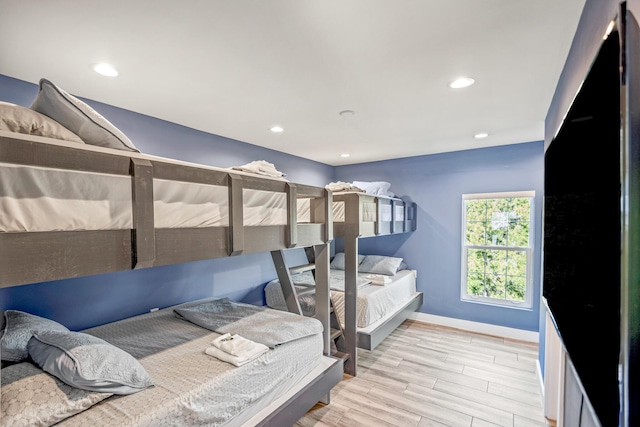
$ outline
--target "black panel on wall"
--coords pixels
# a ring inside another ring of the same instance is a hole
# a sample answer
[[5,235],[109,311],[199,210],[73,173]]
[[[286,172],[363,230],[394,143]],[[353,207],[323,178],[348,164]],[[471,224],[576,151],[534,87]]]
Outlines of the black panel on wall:
[[620,262],[621,258],[620,193],[620,39],[615,31],[603,43],[597,57],[558,134],[552,141],[545,155],[544,245],[543,294],[586,393],[603,425],[614,426],[618,424],[619,403],[618,372],[620,329]]

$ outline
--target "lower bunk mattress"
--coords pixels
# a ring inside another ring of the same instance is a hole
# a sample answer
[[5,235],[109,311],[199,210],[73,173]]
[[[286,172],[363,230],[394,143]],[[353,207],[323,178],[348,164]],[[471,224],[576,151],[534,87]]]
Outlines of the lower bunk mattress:
[[[390,277],[391,281],[384,285],[373,285],[367,279],[367,273],[358,273],[358,281],[357,314],[357,328],[364,328],[383,318],[414,297],[416,290],[416,280],[417,272],[413,270],[402,270]],[[312,316],[315,312],[315,294],[313,276],[311,272],[305,272],[292,276],[302,311],[307,316]],[[330,269],[331,298],[339,321],[344,325],[344,270]],[[265,298],[268,306],[275,309],[288,311],[279,280],[276,279],[268,283],[265,288]]]
[[[178,425],[239,426],[248,421],[319,366],[324,358],[321,325],[320,332],[277,345],[250,363],[237,367],[208,355],[204,351],[219,334],[177,317],[171,307],[161,310],[82,331],[100,338],[126,351],[139,360],[153,381],[154,386],[133,394],[105,397],[105,393],[84,392],[81,400],[90,407],[65,419],[60,419],[64,404],[79,408],[78,389],[66,386],[71,391],[60,399],[60,390],[64,391],[65,384],[59,383],[57,399],[67,402],[51,403],[42,393],[36,398],[23,397],[45,387],[56,379],[29,362],[22,362],[2,369],[3,416],[12,416],[12,425],[49,425],[59,421],[59,426],[155,426]],[[37,411],[39,422],[25,421],[29,411]],[[47,422],[46,411],[51,414]]]

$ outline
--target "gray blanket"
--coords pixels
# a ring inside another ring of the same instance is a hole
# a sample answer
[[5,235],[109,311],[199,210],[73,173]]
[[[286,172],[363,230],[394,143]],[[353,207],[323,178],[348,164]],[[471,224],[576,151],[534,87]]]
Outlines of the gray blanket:
[[319,333],[323,330],[321,322],[315,319],[273,309],[246,304],[233,301],[228,298],[222,298],[186,303],[174,308],[176,316],[202,327],[221,334],[228,333],[237,334],[245,338],[265,345],[271,348],[284,343]]

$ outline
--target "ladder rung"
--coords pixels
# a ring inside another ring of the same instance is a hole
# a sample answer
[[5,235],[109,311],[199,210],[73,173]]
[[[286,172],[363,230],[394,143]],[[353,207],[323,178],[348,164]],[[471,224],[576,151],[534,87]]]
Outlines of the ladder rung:
[[330,333],[331,339],[334,339],[339,337],[342,335],[342,331],[338,329],[331,328]]
[[350,359],[350,357],[349,353],[346,353],[338,351],[334,353],[333,352],[332,356],[343,360],[344,361],[346,361]]
[[299,265],[301,266],[290,267],[289,270],[291,274],[296,274],[316,269],[315,268],[315,264],[313,263],[309,263],[311,264]]

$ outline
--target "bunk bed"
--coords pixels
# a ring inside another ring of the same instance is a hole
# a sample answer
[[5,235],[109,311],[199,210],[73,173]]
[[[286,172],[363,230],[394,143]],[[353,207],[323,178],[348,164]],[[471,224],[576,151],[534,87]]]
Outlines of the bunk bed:
[[[418,296],[416,290],[417,270],[403,269],[389,274],[372,274],[359,271],[358,276],[358,286],[356,324],[358,335],[358,347],[369,350],[373,349],[387,336],[389,331],[372,335],[372,331],[376,331],[380,325],[403,313],[402,309],[417,303]],[[332,308],[336,314],[336,329],[344,329],[345,323],[345,274],[344,269],[333,267],[333,260],[330,271],[330,284]],[[315,281],[311,272],[303,272],[291,276],[302,312],[306,316],[315,316]],[[267,306],[275,309],[287,311],[288,309],[279,279],[275,279],[266,285],[264,291]],[[368,255],[367,258],[394,259],[399,258]],[[336,257],[343,257],[345,253],[337,253]]]
[[[332,211],[334,236],[344,238],[344,255],[344,260],[340,269],[331,269],[332,283],[332,312],[338,312],[332,328],[341,330],[341,336],[336,332],[331,336],[340,337],[335,342],[340,344],[338,351],[346,355],[345,373],[356,376],[357,348],[372,350],[423,304],[423,294],[415,289],[417,272],[413,270],[384,273],[394,277],[394,283],[400,282],[401,295],[406,295],[399,304],[384,309],[382,314],[376,317],[375,321],[362,323],[363,313],[368,314],[364,305],[378,294],[393,288],[381,289],[374,287],[363,288],[367,283],[366,274],[359,273],[361,257],[358,253],[358,238],[410,232],[416,230],[416,204],[399,198],[364,193],[360,191],[333,192]],[[313,281],[303,267],[279,270],[278,279],[268,284],[265,290],[268,305],[277,309],[284,309],[296,313],[311,315],[313,311],[315,290],[308,287]],[[301,216],[305,216],[306,208],[301,208]]]
[[[0,130],[0,247],[0,288],[83,276],[298,247],[309,247],[315,255],[318,285],[317,319],[322,331],[311,339],[317,358],[310,371],[302,370],[272,392],[268,404],[257,406],[250,419],[240,413],[229,426],[244,420],[251,425],[290,425],[321,399],[327,397],[332,387],[342,379],[343,366],[340,360],[330,357],[328,276],[329,272],[329,244],[332,239],[331,193],[323,188],[304,185],[229,169],[206,166],[143,154],[134,149],[118,149],[66,139]],[[194,343],[180,343],[189,346],[211,341],[216,332],[193,330]],[[115,328],[104,325],[111,340],[126,340],[119,323]],[[142,316],[153,319],[169,324],[166,310]],[[133,395],[151,405],[156,401],[147,389]],[[203,355],[201,347],[197,355],[190,353],[186,359],[198,364]],[[4,369],[18,370],[19,363],[3,369],[2,382],[11,376]],[[99,405],[105,412],[116,398],[110,397]],[[205,415],[220,408],[207,406],[206,401],[200,409]],[[89,115],[92,124],[104,124],[104,118]],[[304,219],[298,212],[303,199],[307,207]],[[68,420],[85,419],[82,413]],[[192,392],[187,388],[180,391],[188,395]],[[39,372],[31,372],[28,377],[36,377]],[[243,375],[246,382],[252,375]]]

